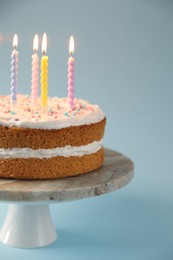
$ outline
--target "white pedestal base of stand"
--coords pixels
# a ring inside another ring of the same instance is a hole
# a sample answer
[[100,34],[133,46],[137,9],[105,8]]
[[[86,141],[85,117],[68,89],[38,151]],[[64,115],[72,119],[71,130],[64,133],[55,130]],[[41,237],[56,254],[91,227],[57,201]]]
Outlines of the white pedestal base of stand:
[[5,244],[9,246],[21,248],[29,248],[40,247],[48,245],[54,242],[57,238],[57,234],[51,218],[49,207],[48,205],[36,205],[10,204],[6,218],[3,226],[0,232],[0,241]]

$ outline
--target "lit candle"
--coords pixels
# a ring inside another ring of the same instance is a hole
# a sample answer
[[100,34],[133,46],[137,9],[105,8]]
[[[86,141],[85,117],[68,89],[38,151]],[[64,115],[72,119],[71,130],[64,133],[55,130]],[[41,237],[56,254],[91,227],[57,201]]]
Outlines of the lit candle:
[[11,105],[14,106],[16,104],[17,100],[17,93],[18,77],[18,51],[16,50],[18,43],[18,38],[16,34],[15,33],[13,40],[13,49],[11,57]]
[[39,66],[39,59],[37,54],[38,46],[38,35],[36,34],[34,38],[33,46],[34,54],[32,56],[32,72],[31,89],[31,103],[32,107],[33,107],[37,105],[38,93],[38,84],[39,76],[38,78],[39,70],[38,72]]
[[74,51],[74,40],[73,36],[70,37],[69,48],[69,52],[70,56],[68,60],[68,98],[69,106],[70,110],[72,110],[74,106],[74,63],[75,59],[72,56],[72,55]]
[[48,92],[48,56],[46,56],[47,42],[47,37],[45,33],[44,32],[42,43],[42,53],[43,55],[41,61],[41,106],[43,111],[46,111],[47,109]]

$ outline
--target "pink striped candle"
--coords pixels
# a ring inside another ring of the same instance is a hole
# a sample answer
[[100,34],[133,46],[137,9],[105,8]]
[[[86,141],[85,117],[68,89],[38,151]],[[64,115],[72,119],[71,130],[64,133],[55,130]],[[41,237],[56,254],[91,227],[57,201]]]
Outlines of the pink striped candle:
[[75,59],[72,56],[72,55],[74,51],[74,40],[73,36],[70,37],[69,48],[69,52],[70,56],[68,60],[68,98],[69,106],[70,110],[72,110],[74,106],[74,63]]
[[34,38],[33,49],[34,50],[34,54],[32,56],[32,72],[31,89],[31,106],[33,107],[37,105],[38,93],[38,87],[39,75],[38,77],[39,73],[39,59],[37,54],[38,46],[38,35],[36,34]]

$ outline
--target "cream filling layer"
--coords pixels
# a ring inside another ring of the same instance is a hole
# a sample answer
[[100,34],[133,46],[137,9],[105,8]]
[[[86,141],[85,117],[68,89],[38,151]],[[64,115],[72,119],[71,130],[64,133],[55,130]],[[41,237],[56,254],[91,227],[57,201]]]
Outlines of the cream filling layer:
[[61,147],[50,149],[39,149],[35,150],[30,148],[11,148],[3,149],[5,148],[0,148],[0,158],[38,158],[42,159],[45,158],[50,158],[60,156],[66,157],[75,156],[81,156],[89,154],[95,153],[101,149],[103,145],[103,139],[99,140],[101,141],[94,141],[94,142],[87,145],[79,146],[80,147],[70,146]]

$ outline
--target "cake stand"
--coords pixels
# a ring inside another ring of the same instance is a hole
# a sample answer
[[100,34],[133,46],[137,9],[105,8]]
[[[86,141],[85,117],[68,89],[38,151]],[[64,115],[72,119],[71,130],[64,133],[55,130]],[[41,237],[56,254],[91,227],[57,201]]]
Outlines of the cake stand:
[[103,166],[97,170],[87,174],[55,180],[20,180],[0,179],[0,201],[10,203],[8,213],[0,232],[0,241],[9,246],[21,248],[30,248],[46,246],[52,243],[56,240],[57,236],[56,230],[52,222],[49,207],[50,203],[64,202],[97,196],[103,194],[115,191],[121,188],[129,183],[133,177],[134,166],[131,160],[118,152],[107,149],[105,151],[105,161]]

